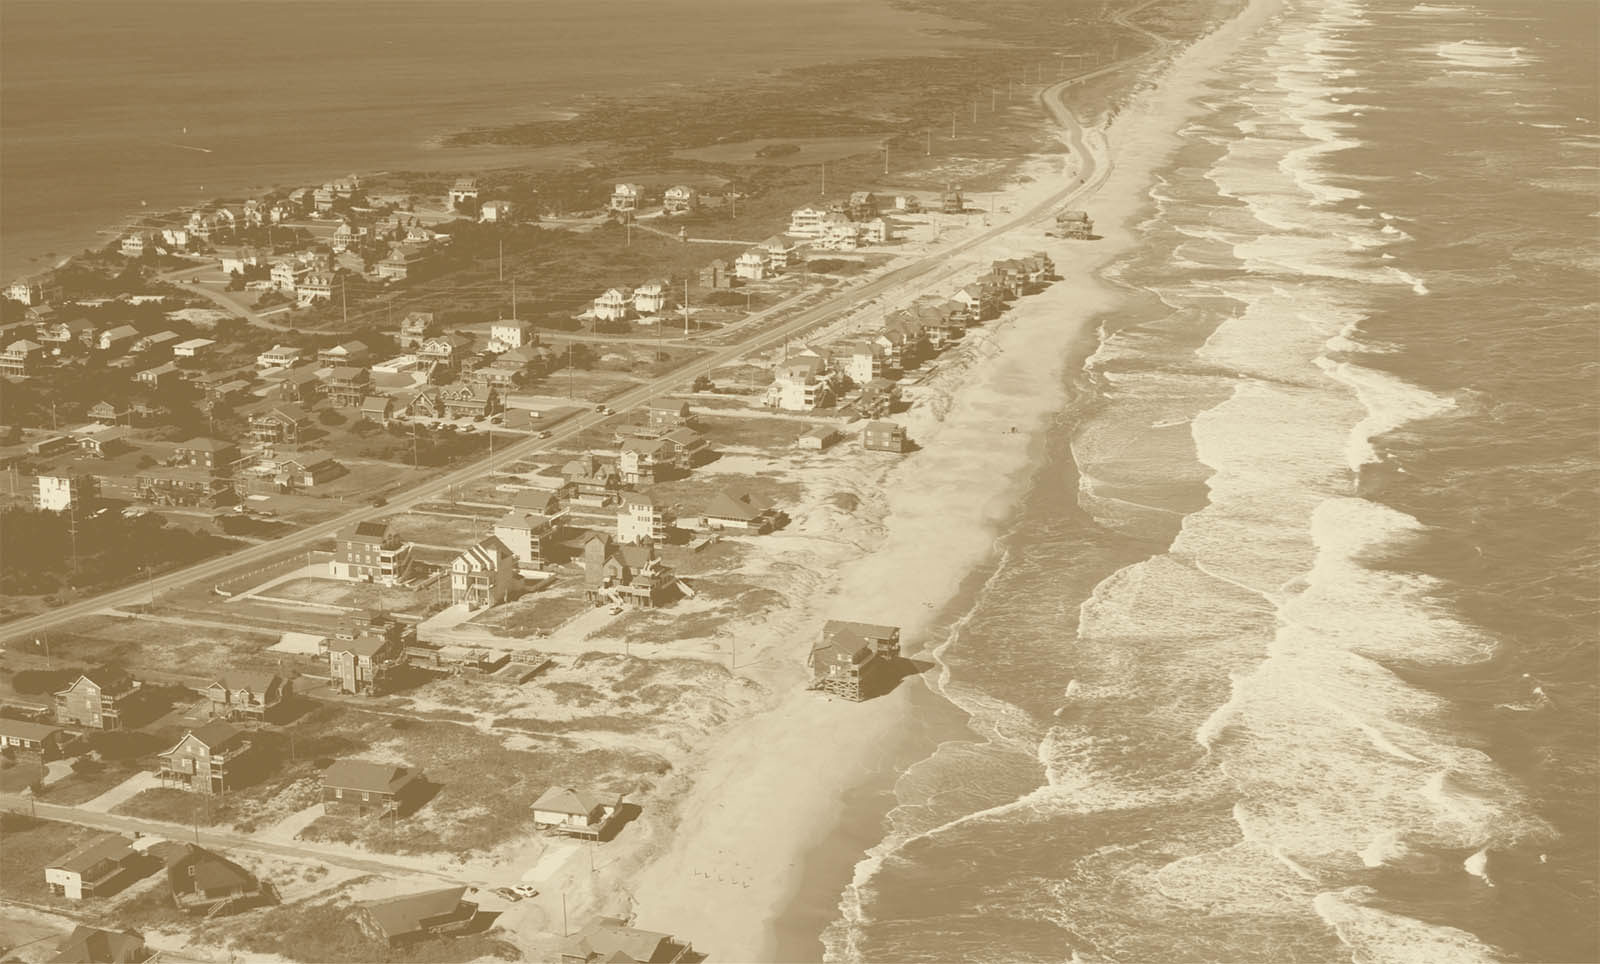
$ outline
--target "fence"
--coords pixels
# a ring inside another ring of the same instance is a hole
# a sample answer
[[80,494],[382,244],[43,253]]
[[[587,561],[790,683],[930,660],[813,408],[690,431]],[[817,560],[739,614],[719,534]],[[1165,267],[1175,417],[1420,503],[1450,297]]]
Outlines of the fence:
[[295,555],[242,572],[231,573],[222,581],[214,585],[213,590],[218,595],[230,597],[255,587],[271,579],[320,562],[325,563],[334,557],[332,552],[311,550],[304,553]]

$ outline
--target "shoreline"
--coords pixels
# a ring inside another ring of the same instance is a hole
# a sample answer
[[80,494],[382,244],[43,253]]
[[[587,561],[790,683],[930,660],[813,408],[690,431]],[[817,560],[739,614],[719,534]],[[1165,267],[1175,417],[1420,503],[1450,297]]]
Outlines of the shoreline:
[[[1040,237],[1036,228],[1020,228],[990,244],[1045,248],[1056,260],[1062,281],[1018,304],[991,335],[1006,349],[970,366],[929,445],[884,481],[889,503],[884,543],[841,567],[833,590],[816,602],[816,617],[900,621],[908,655],[933,656],[940,675],[937,686],[917,682],[871,702],[838,709],[802,691],[718,741],[682,804],[682,813],[715,812],[733,800],[748,801],[750,811],[782,801],[749,836],[687,818],[662,853],[643,869],[633,896],[638,925],[682,933],[715,958],[742,960],[813,959],[822,936],[813,931],[825,908],[862,881],[895,841],[886,838],[864,853],[860,844],[882,830],[896,799],[886,774],[920,744],[923,759],[942,739],[905,736],[920,703],[931,697],[965,717],[967,712],[943,692],[949,674],[936,656],[1001,560],[998,539],[1035,473],[1046,421],[1092,389],[1074,376],[1098,345],[1099,320],[1123,295],[1098,272],[1137,242],[1132,229],[1146,204],[1152,173],[1177,142],[1177,132],[1195,108],[1192,75],[1206,70],[1277,7],[1277,0],[1252,0],[1248,6],[1156,68],[1158,77],[1101,132],[1099,156],[1138,159],[1107,170],[1101,183],[1081,197],[1106,229],[1106,243],[1078,247]],[[729,893],[685,873],[684,854],[696,852],[701,836],[725,859],[747,868],[767,886]],[[1018,429],[1021,447],[985,439],[986,478],[962,485],[973,473],[959,462],[972,443],[997,430],[996,417]],[[923,595],[908,601],[896,578],[913,557],[921,583],[948,584],[948,593],[922,587]],[[938,492],[920,491],[905,478],[912,467],[949,483]],[[986,496],[951,520],[950,490]],[[804,744],[757,736],[759,730],[805,730]],[[840,611],[840,599],[874,599],[873,609]],[[965,723],[951,723],[950,737],[983,739]],[[945,547],[956,549],[934,575],[926,564]],[[927,598],[949,599],[930,621]],[[778,758],[793,745],[804,759]],[[838,726],[839,715],[853,717],[852,725]]]

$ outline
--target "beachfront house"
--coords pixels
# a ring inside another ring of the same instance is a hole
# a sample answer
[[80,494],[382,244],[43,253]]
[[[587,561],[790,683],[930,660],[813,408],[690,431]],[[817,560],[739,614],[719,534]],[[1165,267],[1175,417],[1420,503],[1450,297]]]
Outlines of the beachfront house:
[[508,548],[519,563],[540,570],[552,560],[551,554],[556,544],[556,538],[567,516],[562,512],[551,515],[518,506],[511,509],[494,524],[494,536]]
[[68,731],[52,724],[0,717],[0,751],[12,758],[25,755],[47,762],[63,755],[64,749],[75,739]]
[[787,232],[790,236],[805,238],[821,237],[825,233],[824,222],[828,211],[811,206],[806,206],[795,210],[791,214],[791,219]]
[[788,411],[810,411],[833,405],[835,398],[832,376],[825,361],[817,356],[800,356],[780,365],[773,382],[768,389],[763,402],[768,406]]
[[641,316],[657,314],[665,309],[668,302],[667,285],[659,280],[651,280],[633,290],[632,303],[634,311]]
[[156,953],[146,946],[142,934],[134,931],[114,931],[78,924],[56,948],[50,964],[66,964],[70,962],[107,962],[111,964],[141,964],[155,959]]
[[358,903],[354,921],[361,932],[371,938],[393,947],[458,933],[470,926],[477,915],[478,906],[475,902],[463,899],[468,887],[461,885],[446,888]]
[[560,964],[671,964],[692,959],[698,960],[689,941],[679,942],[671,935],[632,927],[620,918],[601,916],[592,921],[576,934],[565,940],[560,952]]
[[167,864],[168,889],[174,903],[180,910],[212,917],[224,910],[242,910],[260,903],[272,903],[272,893],[261,885],[260,880],[244,868],[219,854],[192,844],[183,844],[181,854]]
[[613,603],[631,608],[654,608],[672,600],[678,581],[671,569],[655,556],[655,545],[649,542],[633,545],[617,545],[603,533],[593,533],[583,545],[585,598],[597,604]]
[[475,178],[470,176],[464,176],[457,179],[449,190],[448,195],[449,201],[452,207],[460,207],[466,202],[478,200],[479,194],[479,186]]
[[553,786],[546,789],[532,805],[534,822],[537,827],[566,835],[596,838],[601,836],[622,805],[622,795],[615,793],[597,793],[566,787]]
[[900,632],[898,627],[829,619],[824,625],[819,642],[810,652],[807,663],[813,675],[809,688],[857,702],[885,691],[894,681],[894,664],[900,655]]

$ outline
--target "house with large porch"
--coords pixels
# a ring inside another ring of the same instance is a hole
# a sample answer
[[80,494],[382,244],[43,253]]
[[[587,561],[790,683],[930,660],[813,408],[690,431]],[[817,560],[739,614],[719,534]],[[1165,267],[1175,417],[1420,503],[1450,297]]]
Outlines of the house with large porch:
[[900,655],[900,633],[898,627],[829,619],[824,625],[818,645],[812,648],[807,661],[813,675],[810,688],[858,702],[885,691],[894,681],[894,663]]
[[239,783],[242,761],[250,756],[252,744],[243,731],[223,720],[213,720],[196,729],[190,730],[170,749],[158,754],[160,766],[156,774],[164,786],[206,794],[223,794]]

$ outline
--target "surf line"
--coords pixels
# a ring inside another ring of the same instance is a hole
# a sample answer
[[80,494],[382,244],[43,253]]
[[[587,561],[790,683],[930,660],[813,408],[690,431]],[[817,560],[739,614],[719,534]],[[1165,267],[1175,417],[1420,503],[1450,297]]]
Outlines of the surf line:
[[194,151],[208,154],[213,153],[212,149],[195,146],[172,143],[168,145],[176,148]]

